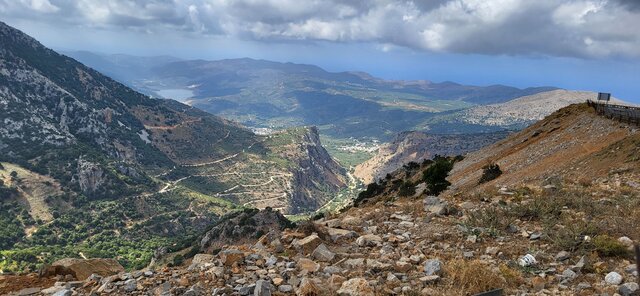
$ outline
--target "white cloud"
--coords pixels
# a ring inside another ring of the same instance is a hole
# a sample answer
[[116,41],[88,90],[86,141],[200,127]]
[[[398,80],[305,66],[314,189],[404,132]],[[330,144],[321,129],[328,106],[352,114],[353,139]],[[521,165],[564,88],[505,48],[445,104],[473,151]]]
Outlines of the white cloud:
[[27,6],[35,11],[45,13],[53,13],[58,11],[59,9],[58,7],[50,3],[49,0],[20,0],[20,2]]
[[385,48],[406,47],[418,50],[485,54],[543,55],[589,57],[625,56],[640,57],[640,6],[629,0],[417,0],[413,1],[399,0],[140,0],[136,1],[114,0],[0,0],[0,16],[37,20],[54,23],[63,23],[88,27],[140,29],[141,32],[153,32],[159,28],[196,34],[222,35],[237,38],[272,42],[295,40],[346,42],[370,42]]

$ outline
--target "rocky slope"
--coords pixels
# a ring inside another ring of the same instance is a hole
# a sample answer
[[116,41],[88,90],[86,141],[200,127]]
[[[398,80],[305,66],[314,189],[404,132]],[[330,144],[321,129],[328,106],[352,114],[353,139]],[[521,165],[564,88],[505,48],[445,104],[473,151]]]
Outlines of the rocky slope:
[[377,154],[370,159],[355,167],[354,175],[366,184],[384,178],[386,174],[393,172],[410,162],[421,162],[425,159],[432,159],[435,155],[448,156],[462,155],[496,142],[508,136],[510,132],[500,132],[476,134],[430,134],[423,132],[412,131],[398,134],[392,142],[384,144],[379,148]]
[[[585,104],[579,104],[566,107],[504,140],[472,153],[454,168],[450,179],[457,189],[481,190],[498,186],[513,186],[531,182],[539,184],[559,177],[576,180],[591,180],[613,174],[617,171],[637,171],[637,143],[640,138],[637,127],[618,123],[596,115],[594,111]],[[498,164],[503,172],[499,179],[478,186],[478,180],[482,174],[484,166],[491,163]]]
[[[18,30],[0,23],[0,178],[0,242],[0,270],[33,270],[40,264],[81,251],[86,254],[116,257],[127,267],[146,265],[157,247],[179,244],[184,238],[175,235],[195,235],[224,213],[247,206],[278,208],[287,213],[312,212],[344,187],[347,179],[344,170],[324,151],[315,128],[304,128],[260,136],[237,124],[175,101],[149,98],[69,58],[52,51]],[[55,249],[49,256],[39,256],[47,248]]]

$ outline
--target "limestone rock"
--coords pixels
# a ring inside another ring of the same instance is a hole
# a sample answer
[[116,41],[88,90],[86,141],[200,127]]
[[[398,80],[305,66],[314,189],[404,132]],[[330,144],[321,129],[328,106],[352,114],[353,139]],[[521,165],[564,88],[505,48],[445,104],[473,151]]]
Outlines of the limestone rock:
[[637,283],[633,282],[630,282],[623,284],[619,287],[618,292],[623,296],[635,296],[640,295],[640,287]]
[[619,273],[615,272],[609,272],[605,277],[605,281],[607,284],[614,285],[619,285],[622,283],[623,279],[623,278]]
[[254,291],[254,296],[271,296],[271,286],[269,282],[264,280],[258,280],[257,282],[256,280],[256,285]]
[[337,292],[338,295],[349,296],[374,296],[374,290],[364,278],[354,278],[344,282],[341,287]]
[[319,238],[317,234],[312,234],[302,239],[298,240],[293,243],[293,246],[300,251],[305,254],[309,254],[314,250],[321,244],[322,244],[322,240]]
[[426,275],[438,275],[441,273],[442,267],[442,263],[440,260],[436,259],[430,259],[424,262],[424,271]]
[[329,262],[333,260],[335,256],[335,253],[331,252],[326,246],[325,244],[320,244],[311,254],[313,258],[319,261],[324,262]]
[[362,236],[361,236],[356,240],[356,244],[359,246],[377,246],[381,244],[382,243],[382,239],[380,236],[371,234],[367,234]]
[[320,265],[312,260],[305,258],[299,258],[297,262],[298,267],[303,270],[310,272],[315,272],[319,270],[320,266]]
[[233,249],[229,250],[224,250],[219,253],[220,258],[222,262],[225,266],[231,266],[235,263],[239,264],[243,262],[244,258],[244,253],[238,250],[234,250]]
[[60,275],[66,275],[70,274],[79,280],[84,280],[93,274],[96,274],[102,276],[109,276],[124,272],[124,268],[114,259],[103,259],[99,258],[91,259],[84,259],[67,258],[56,261],[46,268],[43,272],[46,276]]

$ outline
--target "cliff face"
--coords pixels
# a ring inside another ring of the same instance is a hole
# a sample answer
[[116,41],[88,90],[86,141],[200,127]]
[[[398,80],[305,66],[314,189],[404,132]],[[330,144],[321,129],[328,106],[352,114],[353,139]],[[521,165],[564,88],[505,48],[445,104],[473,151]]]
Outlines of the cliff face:
[[334,194],[347,185],[346,170],[343,168],[332,158],[321,144],[317,128],[312,127],[304,134],[302,143],[298,144],[301,152],[298,157],[292,160],[298,166],[292,170],[292,193],[290,201],[290,211],[296,213],[302,210],[317,209],[333,197]]
[[372,158],[356,167],[354,175],[366,183],[370,183],[374,181],[385,177],[386,174],[393,172],[409,162],[420,162],[425,159],[431,159],[434,155],[453,156],[464,154],[473,151],[502,139],[509,134],[506,132],[486,133],[478,134],[459,134],[447,135],[429,134],[422,132],[412,131],[398,134],[395,139],[391,142],[381,146],[377,154]]

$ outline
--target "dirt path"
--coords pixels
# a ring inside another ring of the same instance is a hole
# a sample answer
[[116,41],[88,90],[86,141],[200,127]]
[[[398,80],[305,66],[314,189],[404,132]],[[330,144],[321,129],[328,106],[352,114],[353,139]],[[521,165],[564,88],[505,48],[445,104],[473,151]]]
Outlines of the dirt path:
[[205,166],[222,162],[236,157],[241,153],[237,153],[230,156],[224,157],[224,158],[209,162],[204,163],[192,164],[184,164],[180,166],[184,167],[198,167]]

